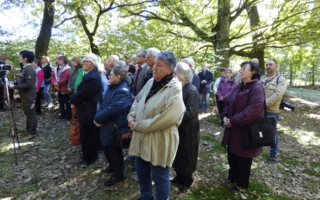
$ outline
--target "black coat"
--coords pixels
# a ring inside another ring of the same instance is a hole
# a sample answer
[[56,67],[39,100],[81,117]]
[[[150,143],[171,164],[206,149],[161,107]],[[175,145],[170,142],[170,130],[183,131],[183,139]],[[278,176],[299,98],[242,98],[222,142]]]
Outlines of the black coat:
[[182,122],[178,129],[179,133],[179,144],[176,156],[173,165],[173,167],[177,174],[189,174],[195,171],[197,164],[198,151],[199,143],[199,128],[200,130],[199,123],[198,114],[199,98],[199,94],[196,88],[190,83],[187,83],[183,88],[183,99],[186,109]]
[[[213,79],[213,74],[208,70],[207,69],[205,76],[204,76],[203,72],[200,72],[198,75],[198,76],[200,80],[200,86],[199,93],[202,94],[206,94],[210,93],[210,90],[211,84],[214,80]],[[201,82],[202,80],[206,80],[206,83],[202,84]]]
[[196,71],[192,70],[193,74],[193,78],[192,83],[197,89],[199,92],[200,86],[200,80],[198,76],[195,72]]
[[100,75],[97,69],[98,68],[95,68],[91,70],[91,71],[84,75],[82,81],[78,87],[76,93],[70,96],[70,102],[71,104],[75,104],[78,114],[80,125],[92,125],[94,120],[94,116],[95,116],[97,110],[97,106],[98,102],[100,102],[102,94],[102,84]]

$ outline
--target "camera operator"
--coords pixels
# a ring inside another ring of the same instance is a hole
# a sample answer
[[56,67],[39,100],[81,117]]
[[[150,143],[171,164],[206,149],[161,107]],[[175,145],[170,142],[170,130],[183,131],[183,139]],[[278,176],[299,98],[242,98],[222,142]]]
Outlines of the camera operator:
[[[7,59],[7,55],[6,53],[2,53],[1,56],[1,60],[7,65],[11,65],[12,67],[13,68],[9,71],[7,71],[7,76],[8,80],[13,82],[15,81],[15,77],[14,75],[18,73],[14,66],[13,67],[13,63],[9,60]],[[10,100],[13,101],[14,99],[14,89],[9,89]]]
[[[1,82],[0,83],[0,111],[5,111],[4,106],[4,88]],[[0,60],[0,65],[4,65],[6,63]]]
[[35,109],[36,90],[35,89],[36,76],[36,72],[31,64],[34,59],[34,53],[30,51],[24,50],[20,52],[19,61],[23,64],[23,68],[19,77],[19,80],[17,85],[9,85],[10,89],[18,89],[21,100],[22,110],[23,108],[24,113],[26,116],[26,128],[27,132],[21,136],[27,136],[31,135],[33,139],[33,137],[37,134],[36,128],[37,130],[37,117]]

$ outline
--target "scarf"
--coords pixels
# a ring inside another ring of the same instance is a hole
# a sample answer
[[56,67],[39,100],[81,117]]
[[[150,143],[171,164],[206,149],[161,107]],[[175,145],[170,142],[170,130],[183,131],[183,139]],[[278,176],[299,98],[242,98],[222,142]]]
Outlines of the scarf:
[[147,94],[146,103],[150,97],[151,98],[154,94],[155,94],[167,84],[172,80],[174,76],[173,73],[170,74],[164,77],[161,81],[157,82],[155,79],[153,82],[153,84],[150,90],[148,96]]

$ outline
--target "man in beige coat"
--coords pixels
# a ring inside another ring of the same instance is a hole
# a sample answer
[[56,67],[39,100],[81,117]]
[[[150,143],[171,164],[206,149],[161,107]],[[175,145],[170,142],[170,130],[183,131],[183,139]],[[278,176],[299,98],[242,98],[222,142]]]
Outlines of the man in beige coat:
[[[266,64],[266,67],[267,75],[261,77],[261,84],[264,85],[266,101],[266,106],[267,116],[270,117],[275,117],[276,119],[276,126],[278,122],[280,117],[279,111],[280,104],[287,87],[287,83],[285,78],[279,74],[277,73],[278,65],[277,61],[273,60],[268,60]],[[267,161],[268,162],[272,163],[276,162],[277,155],[278,151],[278,133],[276,129],[276,144],[270,148],[270,155]]]

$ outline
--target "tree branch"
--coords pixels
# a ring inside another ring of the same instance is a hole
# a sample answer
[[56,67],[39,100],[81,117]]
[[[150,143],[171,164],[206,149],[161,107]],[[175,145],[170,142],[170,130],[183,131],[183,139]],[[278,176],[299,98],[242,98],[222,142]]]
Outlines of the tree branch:
[[72,20],[78,17],[74,16],[72,16],[74,17],[66,18],[56,25],[52,27],[54,28],[57,28],[61,25],[67,21]]

